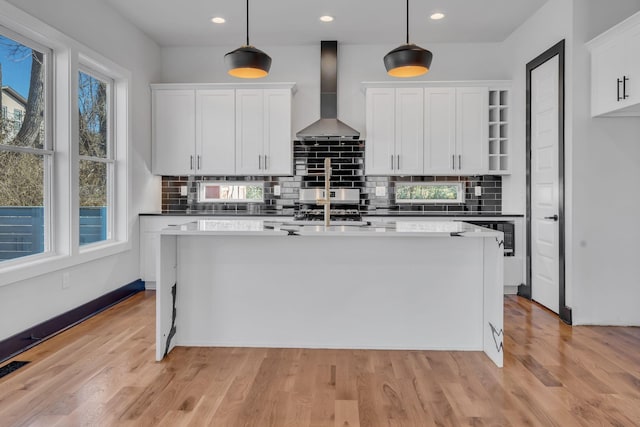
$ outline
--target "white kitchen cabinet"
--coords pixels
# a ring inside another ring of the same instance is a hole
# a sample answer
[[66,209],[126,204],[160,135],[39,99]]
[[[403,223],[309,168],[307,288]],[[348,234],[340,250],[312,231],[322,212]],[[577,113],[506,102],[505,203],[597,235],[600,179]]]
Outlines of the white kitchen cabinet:
[[201,90],[186,89],[182,90],[153,90],[153,173],[158,175],[227,174],[235,174],[235,142],[234,105],[235,101],[234,90]]
[[438,175],[449,174],[455,171],[456,140],[456,88],[445,87],[425,88],[425,105],[424,112],[425,116],[424,147],[424,173]]
[[153,127],[152,172],[157,175],[292,175],[291,99],[295,85],[291,83],[275,83],[271,84],[248,84],[243,86],[223,84],[164,84],[152,85]]
[[591,52],[591,110],[592,116],[640,116],[640,54],[640,12],[636,14],[597,37],[587,44]]
[[367,90],[366,99],[366,128],[367,142],[365,146],[365,170],[368,175],[420,175],[423,171],[424,129],[423,115],[424,101],[424,90],[420,88],[372,88]]
[[488,173],[487,139],[488,121],[488,87],[457,87],[456,92],[456,151],[454,160],[456,160],[456,174],[465,175],[479,175]]
[[195,147],[196,162],[195,163],[196,173],[200,175],[231,175],[235,173],[235,91],[231,88],[221,90],[196,90],[196,117],[195,126],[196,130]]
[[487,173],[488,87],[458,87],[454,88],[438,87],[425,89],[425,107],[424,170],[423,174],[434,175],[478,175]]
[[152,95],[153,117],[153,151],[152,170],[155,175],[186,175],[194,173],[195,157],[195,90],[153,90]]
[[236,156],[235,170],[237,175],[292,175],[293,171],[292,152],[291,113],[291,91],[287,89],[236,89],[236,132],[236,142],[235,146]]

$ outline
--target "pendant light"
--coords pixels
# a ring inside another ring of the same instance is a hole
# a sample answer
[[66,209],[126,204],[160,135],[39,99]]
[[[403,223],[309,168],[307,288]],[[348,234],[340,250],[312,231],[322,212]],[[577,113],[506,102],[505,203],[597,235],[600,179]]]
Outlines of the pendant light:
[[272,62],[271,57],[264,52],[254,47],[249,44],[249,0],[246,0],[246,44],[230,52],[225,55],[225,61],[229,67],[228,74],[234,77],[241,78],[259,78],[267,76]]
[[406,13],[406,44],[403,45],[389,52],[384,58],[385,68],[390,76],[404,78],[419,76],[428,72],[431,65],[433,54],[428,50],[422,48],[414,44],[409,44],[409,0],[407,0]]

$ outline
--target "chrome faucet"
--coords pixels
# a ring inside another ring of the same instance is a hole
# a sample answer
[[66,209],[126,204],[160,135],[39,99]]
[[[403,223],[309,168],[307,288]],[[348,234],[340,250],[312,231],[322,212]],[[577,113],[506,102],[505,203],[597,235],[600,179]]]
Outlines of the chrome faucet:
[[324,193],[324,198],[315,200],[318,205],[324,205],[324,224],[326,228],[330,226],[330,188],[331,166],[331,158],[325,158],[324,163],[325,188]]

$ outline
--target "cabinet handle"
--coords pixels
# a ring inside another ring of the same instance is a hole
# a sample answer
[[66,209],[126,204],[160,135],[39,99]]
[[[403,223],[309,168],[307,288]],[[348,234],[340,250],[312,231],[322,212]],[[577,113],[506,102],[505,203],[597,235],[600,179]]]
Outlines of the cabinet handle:
[[267,170],[268,168],[268,156],[266,155],[264,155],[264,169]]
[[397,169],[400,170],[400,155],[397,155]]
[[458,169],[462,169],[461,162],[461,155],[458,155]]
[[623,87],[622,91],[623,95],[623,99],[627,99],[629,96],[626,92],[626,81],[630,80],[629,79],[627,76],[623,76],[623,82],[622,80]]
[[390,157],[391,165],[391,170],[394,170],[394,159],[393,157],[395,156],[391,155]]
[[192,154],[190,157],[190,170],[193,170],[194,168],[194,159]]
[[620,84],[622,83],[621,79],[617,79],[617,100],[618,102],[622,99],[620,95]]
[[262,168],[262,156],[260,155],[258,155],[259,163],[259,170],[263,169]]
[[197,168],[198,170],[201,169],[201,156],[199,155],[197,155]]
[[452,155],[452,170],[455,170],[455,155]]

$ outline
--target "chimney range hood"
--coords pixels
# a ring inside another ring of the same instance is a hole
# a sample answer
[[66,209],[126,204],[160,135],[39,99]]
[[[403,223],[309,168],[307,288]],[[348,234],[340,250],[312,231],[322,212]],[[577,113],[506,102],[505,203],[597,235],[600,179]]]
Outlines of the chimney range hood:
[[337,41],[321,41],[321,59],[320,88],[321,92],[320,119],[298,132],[295,136],[299,139],[338,138],[345,138],[357,140],[360,136],[359,132],[337,119]]

